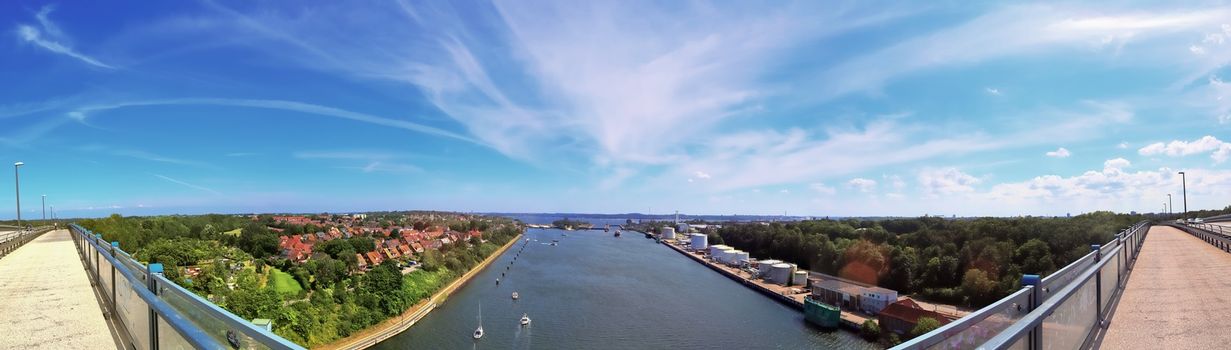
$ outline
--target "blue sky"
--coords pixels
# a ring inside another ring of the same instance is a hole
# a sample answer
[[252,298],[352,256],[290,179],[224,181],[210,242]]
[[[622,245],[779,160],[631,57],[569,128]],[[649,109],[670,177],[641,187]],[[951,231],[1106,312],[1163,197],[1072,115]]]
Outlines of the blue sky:
[[[64,217],[174,213],[432,209],[468,211],[663,213],[834,215],[1059,215],[1097,210],[1156,211],[1172,192],[1180,209],[1178,171],[1188,171],[1189,208],[1221,208],[1231,201],[1231,6],[1206,4],[934,4],[854,2],[744,2],[520,1],[476,2],[402,1],[368,2],[59,2],[9,1],[0,7],[0,160],[22,162],[23,216],[38,217],[40,194]],[[13,200],[2,200],[0,219],[15,216]],[[5,185],[0,198],[13,198],[12,185]]]

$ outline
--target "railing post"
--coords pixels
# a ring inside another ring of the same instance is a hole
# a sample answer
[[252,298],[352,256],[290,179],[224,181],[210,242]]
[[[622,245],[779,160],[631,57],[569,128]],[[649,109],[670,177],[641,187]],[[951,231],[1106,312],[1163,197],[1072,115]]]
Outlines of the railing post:
[[[116,266],[113,264],[108,264],[111,265],[111,298],[112,314],[114,317],[116,308],[118,307],[116,299]],[[119,242],[113,241],[110,245],[110,254],[113,258],[116,257],[115,251],[119,246]]]
[[[1031,292],[1026,313],[1034,311],[1041,303],[1041,292],[1040,287],[1041,279],[1039,275],[1029,274],[1024,274],[1022,278],[1022,287],[1031,287]],[[1041,326],[1031,329],[1028,343],[1028,349],[1035,350],[1043,349],[1042,342],[1042,331]]]
[[[149,326],[150,350],[158,350],[159,346],[157,314],[153,307],[147,305],[149,309]],[[161,276],[163,273],[163,265],[159,263],[152,263],[147,265],[147,269],[146,274],[147,278],[146,282],[149,289],[155,295],[159,295],[155,275]]]
[[1102,301],[1104,297],[1102,294],[1102,284],[1101,273],[1102,269],[1097,267],[1098,262],[1102,260],[1101,251],[1101,245],[1093,244],[1090,247],[1094,254],[1096,268],[1094,277],[1096,285],[1096,290],[1095,288],[1096,295],[1095,304],[1096,316],[1095,320],[1097,325],[1103,326]]

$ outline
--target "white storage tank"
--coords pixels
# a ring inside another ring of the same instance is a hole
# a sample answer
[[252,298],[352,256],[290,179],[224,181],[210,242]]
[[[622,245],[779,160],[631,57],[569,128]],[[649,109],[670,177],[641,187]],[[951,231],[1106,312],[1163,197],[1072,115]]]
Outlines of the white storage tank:
[[782,263],[782,261],[774,259],[769,259],[765,260],[760,260],[758,263],[758,271],[760,276],[767,277],[772,265]]
[[731,248],[731,247],[724,245],[721,244],[717,245],[709,246],[709,252],[710,256],[716,258],[720,255],[721,255],[721,252]]
[[794,271],[791,283],[792,286],[803,286],[807,284],[808,272],[803,270]]
[[676,233],[675,229],[671,227],[667,226],[665,226],[661,228],[661,238],[666,239],[675,239]]
[[708,236],[704,234],[691,234],[691,241],[690,245],[693,250],[704,250],[708,248]]
[[792,276],[792,266],[789,264],[783,263],[779,263],[771,266],[766,279],[773,283],[785,285],[789,284],[789,280]]
[[739,250],[733,248],[725,250],[721,253],[721,259],[718,261],[729,264],[739,251]]
[[733,265],[742,265],[743,262],[747,262],[750,258],[749,253],[742,251],[736,251],[733,255],[728,257],[728,264]]
[[676,228],[678,232],[683,233],[688,233],[690,230],[690,225],[686,223],[678,223]]

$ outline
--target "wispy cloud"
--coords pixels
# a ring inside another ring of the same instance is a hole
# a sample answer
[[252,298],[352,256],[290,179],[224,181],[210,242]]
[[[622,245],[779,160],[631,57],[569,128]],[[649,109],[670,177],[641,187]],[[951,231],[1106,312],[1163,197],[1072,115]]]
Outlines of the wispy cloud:
[[188,187],[194,189],[211,193],[217,195],[222,195],[222,193],[213,189],[201,186],[196,185],[162,175],[158,174],[150,174],[161,179],[174,183]]
[[997,96],[1001,96],[1002,94],[1000,90],[997,88],[987,87],[986,86],[985,91],[989,94]]
[[35,16],[41,28],[23,24],[17,26],[17,34],[20,39],[26,42],[31,43],[52,52],[71,57],[94,66],[109,69],[116,69],[116,67],[102,62],[94,58],[78,52],[64,43],[68,38],[49,17],[50,13],[54,10],[54,6],[48,5],[40,9]]
[[218,168],[208,163],[171,157],[166,156],[142,150],[134,149],[120,148],[95,144],[78,147],[78,150],[131,158],[155,162],[204,168]]
[[259,153],[251,152],[234,152],[230,153],[227,153],[226,156],[229,157],[246,157],[259,155]]
[[1071,156],[1071,152],[1063,147],[1061,147],[1054,151],[1050,151],[1045,153],[1046,156],[1056,158],[1066,158]]
[[405,120],[389,118],[321,105],[284,100],[244,99],[205,98],[181,98],[176,99],[133,101],[85,106],[76,109],[67,113],[72,118],[83,122],[94,113],[121,108],[143,106],[176,105],[207,105],[245,107],[284,110],[333,117],[406,130],[464,141],[479,145],[486,145],[474,139],[454,132]]
[[337,168],[359,170],[365,173],[381,172],[396,173],[419,173],[424,171],[421,167],[406,163],[401,160],[412,156],[390,152],[365,150],[335,150],[333,151],[309,151],[297,152],[292,155],[296,158],[302,159],[349,161],[353,163],[359,163],[363,165],[341,166]]
[[1176,39],[1175,35],[1187,35],[1193,30],[1221,24],[1231,15],[1231,9],[1174,10],[1156,11],[1101,9],[1095,11],[1073,6],[1045,5],[1007,6],[977,17],[965,23],[928,34],[916,36],[896,44],[834,66],[823,73],[817,82],[825,82],[817,87],[823,100],[857,92],[878,92],[887,83],[894,79],[927,69],[977,64],[989,60],[1024,54],[1045,54],[1076,49],[1103,51],[1114,57],[1128,40],[1141,41],[1156,39],[1164,41]]

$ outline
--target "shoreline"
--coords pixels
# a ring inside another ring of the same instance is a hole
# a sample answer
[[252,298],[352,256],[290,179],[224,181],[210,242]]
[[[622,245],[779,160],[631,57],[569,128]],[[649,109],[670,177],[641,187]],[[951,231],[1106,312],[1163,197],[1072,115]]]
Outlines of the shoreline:
[[315,350],[334,350],[341,349],[350,350],[365,349],[405,331],[415,324],[442,303],[446,298],[459,289],[480,272],[484,270],[495,260],[505,253],[523,237],[525,233],[520,233],[476,266],[428,298],[410,307],[399,316],[393,317],[348,336],[323,345],[311,348]]
[[[771,299],[796,310],[802,313],[804,309],[804,303],[792,296],[783,295],[769,289],[757,282],[736,274],[725,268],[703,258],[667,241],[663,241],[662,244],[667,246],[678,253],[682,254],[714,271]],[[852,315],[846,310],[842,311],[839,324],[843,328],[858,333],[860,329],[860,322],[850,316],[854,316],[862,319],[863,317]]]

